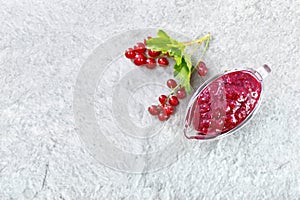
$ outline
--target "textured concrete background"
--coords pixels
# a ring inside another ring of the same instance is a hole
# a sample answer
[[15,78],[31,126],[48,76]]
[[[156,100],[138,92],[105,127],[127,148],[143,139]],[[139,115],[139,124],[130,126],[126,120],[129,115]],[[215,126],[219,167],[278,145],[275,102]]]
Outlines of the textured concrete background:
[[[246,2],[240,1],[213,1],[179,0],[166,2],[158,1],[83,1],[65,0],[63,1],[1,1],[0,6],[0,173],[0,199],[198,199],[300,199],[300,75],[299,70],[300,4],[299,0],[282,1],[266,1],[250,0]],[[204,31],[209,31],[214,35],[213,47],[210,55],[225,67],[246,66],[258,66],[267,62],[274,70],[266,82],[265,100],[258,114],[245,128],[233,135],[218,141],[196,144],[193,149],[168,168],[155,173],[129,174],[112,170],[97,163],[84,148],[77,135],[73,118],[72,103],[73,91],[77,75],[82,65],[97,46],[112,35],[133,29],[150,27],[160,27],[180,32],[191,37],[195,37]]]

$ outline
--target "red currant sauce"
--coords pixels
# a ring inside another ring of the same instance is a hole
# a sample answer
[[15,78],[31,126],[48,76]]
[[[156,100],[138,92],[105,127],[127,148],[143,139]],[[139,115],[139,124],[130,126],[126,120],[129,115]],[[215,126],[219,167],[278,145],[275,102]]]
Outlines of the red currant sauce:
[[207,137],[200,138],[202,136],[209,136],[210,134],[214,136],[225,133],[233,129],[242,123],[252,112],[256,106],[260,97],[262,88],[261,82],[249,71],[244,70],[227,73],[221,76],[211,82],[202,90],[197,98],[193,111],[193,124],[194,128],[200,137],[196,139],[203,139]]

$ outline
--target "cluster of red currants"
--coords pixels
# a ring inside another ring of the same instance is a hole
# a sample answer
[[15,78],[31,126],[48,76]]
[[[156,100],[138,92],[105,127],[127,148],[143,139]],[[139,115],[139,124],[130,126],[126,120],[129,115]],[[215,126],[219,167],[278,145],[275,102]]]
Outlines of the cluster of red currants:
[[[171,56],[167,53],[163,54],[162,52],[158,51],[154,51],[146,47],[146,41],[152,37],[147,37],[142,44],[142,42],[137,43],[133,48],[128,48],[125,52],[125,57],[133,61],[136,66],[145,66],[150,69],[154,69],[158,63],[161,67],[165,67],[169,65],[168,57]],[[159,98],[160,105],[152,105],[147,109],[151,115],[157,115],[159,120],[164,121],[168,119],[170,115],[172,115],[175,111],[176,106],[180,103],[178,99],[182,99],[186,97],[186,93],[185,89],[181,85],[177,85],[176,81],[170,78],[167,82],[167,86],[172,90],[169,95],[161,95]],[[205,63],[201,61],[195,68],[200,76],[205,76],[208,70],[207,69]]]
[[[168,54],[163,54],[159,51],[155,51],[146,48],[146,39],[145,39],[144,43],[140,42],[138,43],[132,48],[127,49],[125,53],[126,58],[131,59],[135,65],[140,66],[145,66],[150,69],[154,69],[158,63],[161,67],[165,67],[169,65],[169,61],[168,60],[165,56],[168,56]],[[149,39],[152,37],[150,37],[146,38]],[[156,61],[157,58],[157,62]]]
[[184,88],[178,86],[175,80],[171,79],[170,78],[167,82],[167,85],[172,91],[168,96],[164,95],[159,96],[159,99],[158,99],[160,103],[159,105],[151,105],[148,109],[149,113],[153,115],[157,115],[159,120],[162,121],[164,121],[168,119],[170,115],[172,115],[175,111],[175,107],[179,104],[179,100],[177,99],[182,99],[186,97],[186,92]]

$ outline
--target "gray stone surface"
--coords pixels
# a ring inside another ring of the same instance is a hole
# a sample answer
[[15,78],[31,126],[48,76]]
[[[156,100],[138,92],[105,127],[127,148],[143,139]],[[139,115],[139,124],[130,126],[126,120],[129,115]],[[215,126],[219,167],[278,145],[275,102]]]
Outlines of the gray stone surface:
[[[167,3],[160,1],[67,1],[1,1],[0,6],[0,183],[0,199],[168,199],[300,199],[300,72],[299,74],[300,0],[278,1],[206,1],[178,0]],[[213,36],[209,57],[219,66],[220,70],[240,66],[260,66],[267,62],[274,70],[266,82],[265,98],[260,110],[252,121],[241,130],[233,135],[216,141],[203,143],[190,142],[192,148],[172,165],[153,173],[131,174],[113,170],[96,162],[83,145],[77,134],[73,114],[73,93],[77,76],[82,66],[94,49],[113,35],[130,30],[150,27],[158,27],[182,33],[193,38],[204,32],[210,31]]]

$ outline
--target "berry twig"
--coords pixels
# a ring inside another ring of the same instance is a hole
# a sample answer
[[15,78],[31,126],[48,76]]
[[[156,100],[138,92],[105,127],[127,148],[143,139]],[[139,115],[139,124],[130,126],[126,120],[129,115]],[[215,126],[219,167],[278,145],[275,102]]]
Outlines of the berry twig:
[[[201,63],[204,55],[205,55],[206,52],[208,48],[210,41],[211,37],[210,36],[210,32],[208,35],[204,49],[197,62],[196,67],[193,68],[192,73],[196,70],[198,70],[198,72],[201,71],[206,71],[206,72],[204,75],[203,72],[199,72],[202,73],[198,75],[203,76],[205,76],[207,72],[207,70],[206,65],[203,63]],[[205,67],[206,69],[204,69]]]
[[[208,48],[210,40],[210,33],[198,39],[187,42],[180,42],[173,39],[163,31],[159,29],[158,33],[158,37],[154,38],[148,37],[142,42],[137,43],[133,48],[129,48],[125,53],[126,58],[132,60],[135,65],[140,67],[144,66],[150,69],[154,69],[158,65],[162,67],[166,67],[170,64],[168,58],[173,58],[175,61],[174,70],[175,78],[179,81],[178,85],[174,79],[170,79],[167,81],[167,85],[171,90],[169,94],[159,96],[159,105],[153,105],[148,108],[149,113],[153,115],[157,115],[159,120],[164,121],[168,119],[175,111],[176,106],[180,103],[178,99],[182,99],[186,97],[186,93],[190,93],[190,81],[191,75],[196,69],[201,77],[207,75],[207,69],[205,64],[202,59]],[[195,67],[192,64],[191,57],[204,41],[205,42],[205,46]],[[194,45],[195,43],[196,45],[192,50],[190,54],[185,51],[186,47]]]
[[186,97],[186,93],[184,88],[179,84],[178,85],[174,79],[169,79],[167,82],[167,86],[171,89],[172,89],[170,93],[167,95],[160,95],[158,99],[160,103],[159,105],[151,105],[148,109],[149,113],[153,115],[158,115],[158,119],[162,121],[164,121],[168,119],[170,115],[172,115],[175,111],[176,106],[179,104],[179,100],[177,99],[182,99]]
[[210,36],[210,33],[208,33],[208,34],[196,40],[191,41],[187,42],[183,42],[184,45],[188,46],[198,43],[200,44],[205,41],[209,40]]

